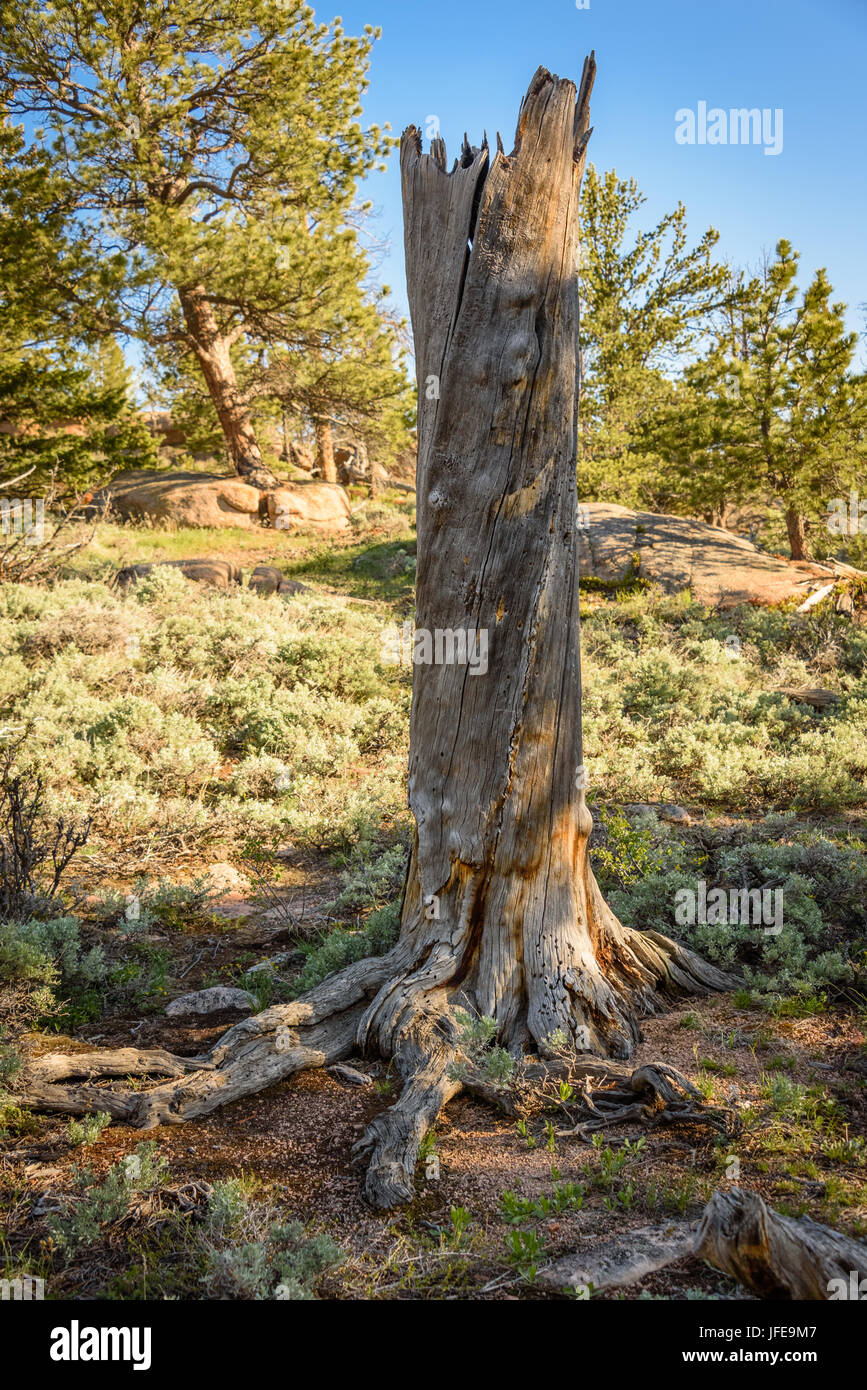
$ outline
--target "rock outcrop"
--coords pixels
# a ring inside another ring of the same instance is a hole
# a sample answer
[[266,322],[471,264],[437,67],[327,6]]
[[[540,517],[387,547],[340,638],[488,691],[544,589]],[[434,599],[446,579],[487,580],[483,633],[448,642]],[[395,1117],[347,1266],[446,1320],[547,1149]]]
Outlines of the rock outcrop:
[[240,527],[248,529],[261,526],[260,491],[236,477],[226,477],[194,472],[167,472],[137,470],[119,474],[93,497],[93,506],[102,506],[107,500],[110,513],[126,520],[166,521],[174,525],[213,528]]
[[580,507],[579,553],[580,575],[617,584],[636,574],[652,581],[671,593],[690,588],[695,599],[706,605],[730,607],[743,602],[775,604],[796,596],[803,597],[828,579],[828,571],[808,563],[795,562],[759,551],[749,540],[725,529],[712,527],[694,519],[643,512],[608,503],[590,503]]
[[239,478],[192,472],[170,472],[135,470],[118,474],[92,497],[90,505],[95,512],[107,506],[109,513],[124,520],[146,520],[182,527],[258,529],[267,524],[282,531],[303,530],[331,533],[347,529],[351,512],[348,495],[342,486],[304,480],[283,484],[274,491],[261,491]]
[[305,530],[328,531],[348,529],[351,510],[348,495],[342,486],[323,482],[303,481],[290,485],[286,485],[267,494],[268,515],[274,530]]

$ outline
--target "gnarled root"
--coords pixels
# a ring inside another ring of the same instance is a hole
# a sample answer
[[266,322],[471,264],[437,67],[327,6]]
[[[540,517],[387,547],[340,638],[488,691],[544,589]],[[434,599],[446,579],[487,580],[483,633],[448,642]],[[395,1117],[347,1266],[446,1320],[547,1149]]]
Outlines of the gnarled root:
[[[103,1111],[119,1122],[146,1129],[195,1119],[229,1102],[266,1088],[302,1069],[323,1066],[345,1057],[354,1047],[359,1008],[304,1030],[303,1044],[283,1008],[279,1019],[271,1009],[268,1031],[261,1032],[264,1013],[231,1028],[211,1052],[201,1057],[185,1058],[158,1049],[150,1052],[124,1048],[114,1052],[57,1054],[31,1062],[25,1071],[23,1102],[34,1108],[78,1115]],[[145,1091],[117,1091],[97,1083],[101,1080],[132,1075],[147,1077],[169,1076],[170,1080]],[[56,1083],[83,1075],[89,1084],[70,1086]]]
[[[371,991],[380,986],[392,967],[394,951],[388,956],[363,960],[330,978],[301,1001],[272,1007],[231,1027],[203,1056],[188,1058],[160,1050],[123,1049],[48,1055],[29,1061],[23,1072],[21,1101],[32,1108],[76,1115],[105,1111],[118,1121],[142,1128],[186,1122],[278,1082],[303,1069],[328,1065],[347,1056],[355,1048],[359,1022]],[[98,1081],[130,1076],[171,1078],[148,1090],[113,1090]],[[57,1083],[85,1077],[88,1084],[72,1086]]]
[[721,1133],[731,1133],[735,1125],[734,1112],[706,1105],[700,1091],[682,1074],[670,1066],[655,1063],[638,1068],[629,1075],[609,1073],[605,1080],[607,1084],[590,1087],[587,1083],[578,1101],[588,1116],[571,1130],[557,1132],[585,1138],[593,1132],[606,1130],[614,1125],[639,1122],[653,1126],[664,1124],[694,1124],[706,1126]]
[[[521,1065],[509,1087],[497,1087],[476,1072],[463,1076],[464,1089],[513,1115],[553,1108],[576,1123],[556,1131],[558,1137],[588,1138],[592,1133],[626,1123],[640,1123],[652,1127],[663,1124],[701,1124],[722,1133],[732,1133],[736,1122],[733,1112],[706,1105],[700,1091],[675,1068],[659,1063],[647,1064],[631,1072],[628,1067],[594,1058],[577,1056],[564,1059]],[[564,1099],[561,1083],[568,1085],[571,1093]]]
[[435,1124],[443,1106],[461,1090],[461,1083],[453,1072],[457,1030],[449,1012],[432,1008],[428,1002],[409,1022],[392,1057],[405,1084],[398,1102],[373,1120],[354,1149],[355,1161],[368,1161],[365,1192],[369,1201],[377,1207],[388,1208],[411,1200],[414,1192],[414,1175],[421,1142]]
[[[576,1122],[569,1132],[580,1136],[627,1121],[700,1122],[725,1129],[725,1116],[704,1106],[697,1090],[682,1075],[665,1066],[643,1067],[634,1072],[593,1052],[577,1051],[534,1060],[521,1054],[520,1037],[526,1049],[546,1053],[545,1043],[531,1032],[534,981],[530,983],[523,1024],[511,1029],[510,1047],[517,1060],[516,1084],[504,1090],[467,1069],[452,1005],[479,1012],[462,961],[469,941],[428,943],[423,953],[409,931],[387,955],[352,964],[294,1003],[275,1005],[229,1029],[205,1055],[189,1058],[158,1049],[149,1051],[133,1048],[51,1055],[32,1060],[23,1073],[22,1102],[34,1108],[75,1115],[105,1111],[116,1121],[143,1128],[183,1123],[284,1080],[299,1070],[334,1064],[359,1048],[374,1048],[394,1061],[405,1087],[393,1108],[374,1119],[356,1148],[356,1157],[368,1160],[366,1195],[375,1206],[388,1207],[410,1200],[420,1145],[445,1104],[464,1087],[508,1109],[555,1079],[568,1081],[575,1094],[567,1113]],[[579,1019],[602,1019],[591,1035],[597,1043],[609,1021],[623,1051],[630,1051],[620,1024],[630,1016],[626,1001],[647,1011],[655,1006],[651,983],[667,990],[705,990],[729,986],[730,980],[663,936],[626,931],[614,918],[604,966],[574,972],[563,988]],[[164,1078],[149,1089],[114,1089],[110,1083],[120,1077]],[[515,1023],[515,998],[510,996],[506,1010]],[[571,1026],[573,1044],[581,1029]]]

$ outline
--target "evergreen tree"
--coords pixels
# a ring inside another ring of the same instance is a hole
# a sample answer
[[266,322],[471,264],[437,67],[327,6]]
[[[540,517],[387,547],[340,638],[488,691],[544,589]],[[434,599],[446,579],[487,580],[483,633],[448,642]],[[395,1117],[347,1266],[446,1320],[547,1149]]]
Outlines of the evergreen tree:
[[845,332],[845,305],[834,302],[826,270],[820,269],[801,296],[797,288],[798,255],[784,239],[756,276],[733,283],[727,312],[721,320],[710,352],[688,370],[672,404],[660,413],[649,432],[657,448],[666,453],[699,506],[716,497],[721,502],[778,499],[783,508],[792,559],[809,559],[808,529],[827,516],[828,502],[856,487],[867,462],[867,377],[852,370],[858,334]]
[[156,449],[132,405],[129,374],[118,346],[113,340],[94,340],[100,329],[88,306],[105,305],[116,269],[69,235],[70,211],[62,181],[57,177],[46,154],[38,145],[27,148],[20,130],[7,123],[0,127],[0,440],[0,478],[7,481],[26,472],[29,492],[44,491],[49,476],[55,476],[61,488],[77,490],[98,473],[135,462],[145,465],[154,459]]
[[44,348],[8,349],[0,338],[0,477],[12,479],[28,471],[26,486],[32,493],[43,491],[51,478],[64,493],[81,491],[88,483],[118,469],[151,466],[156,460],[156,446],[142,419],[133,411],[128,376],[100,381],[101,360],[61,342]]
[[[262,486],[273,485],[252,426],[251,399],[257,383],[238,379],[246,345],[288,344],[298,352],[338,352],[353,345],[353,316],[368,264],[348,219],[359,178],[377,164],[391,143],[377,128],[362,128],[360,103],[374,29],[357,38],[346,36],[339,21],[318,25],[311,9],[295,0],[232,0],[218,9],[189,0],[159,6],[151,0],[0,0],[0,94],[10,115],[43,123],[42,144],[54,178],[75,214],[78,241],[107,268],[102,304],[103,330],[141,339],[158,351],[191,356],[201,371],[237,471]],[[41,138],[36,133],[23,147],[24,160]]]
[[645,420],[671,396],[673,372],[701,339],[723,290],[725,272],[711,258],[719,234],[710,228],[695,247],[688,248],[685,207],[681,203],[648,231],[631,232],[632,221],[646,200],[633,179],[620,180],[613,169],[600,176],[592,166],[587,171],[581,205],[582,251],[580,271],[582,386],[579,420],[579,487],[582,497],[610,498],[639,505],[664,507],[670,503],[670,479],[666,460],[651,448],[642,433]]

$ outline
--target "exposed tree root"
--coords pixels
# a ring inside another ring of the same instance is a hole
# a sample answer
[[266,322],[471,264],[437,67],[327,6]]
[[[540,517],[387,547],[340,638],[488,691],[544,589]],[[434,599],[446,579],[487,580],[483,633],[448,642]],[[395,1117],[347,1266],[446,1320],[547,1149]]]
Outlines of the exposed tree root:
[[444,1105],[463,1088],[453,1071],[457,1034],[455,1023],[445,1011],[434,1009],[414,1017],[392,1059],[405,1083],[401,1096],[395,1105],[373,1120],[354,1149],[355,1160],[368,1162],[365,1190],[368,1198],[376,1207],[387,1208],[410,1201],[414,1193],[414,1174],[421,1142],[435,1123]]
[[[189,1058],[159,1050],[124,1049],[47,1055],[30,1061],[23,1070],[22,1102],[33,1108],[77,1115],[103,1110],[114,1119],[143,1129],[198,1118],[225,1104],[261,1090],[305,1068],[324,1066],[340,1060],[355,1049],[359,1023],[369,994],[387,975],[396,952],[354,964],[325,982],[301,1001],[272,1007],[231,1027],[205,1055]],[[120,1076],[167,1077],[171,1079],[148,1090],[114,1090],[95,1082]],[[72,1086],[57,1083],[84,1077],[89,1084]]]
[[[329,1066],[365,1046],[392,1058],[405,1084],[398,1102],[371,1122],[354,1155],[367,1161],[366,1195],[374,1205],[385,1208],[411,1200],[419,1147],[445,1104],[464,1087],[504,1109],[518,1109],[534,1096],[544,1104],[551,1081],[566,1081],[574,1089],[574,1101],[560,1108],[577,1122],[565,1132],[582,1136],[623,1122],[700,1122],[724,1128],[722,1114],[704,1107],[699,1093],[684,1076],[665,1066],[629,1068],[588,1053],[518,1058],[514,1081],[507,1087],[494,1086],[466,1062],[452,1004],[473,1007],[473,1000],[453,983],[460,954],[434,948],[420,967],[413,960],[406,936],[387,956],[360,961],[337,973],[297,1002],[273,1006],[231,1028],[202,1056],[182,1057],[163,1050],[123,1049],[43,1055],[25,1066],[21,1100],[33,1108],[75,1115],[104,1111],[116,1121],[143,1128],[186,1122],[274,1084],[305,1068]],[[648,977],[651,958],[664,983],[707,989],[710,979],[698,983],[692,956],[660,936],[640,945]],[[114,1089],[110,1082],[133,1077],[160,1082],[150,1087]],[[630,933],[630,951],[636,954],[636,933]]]
[[581,1099],[589,1117],[570,1132],[582,1137],[624,1123],[639,1122],[654,1126],[664,1124],[699,1124],[729,1134],[734,1128],[733,1112],[706,1105],[700,1091],[682,1074],[669,1066],[655,1064],[642,1066],[627,1077],[610,1077],[610,1085],[587,1087]]
[[[496,1086],[474,1071],[463,1078],[464,1089],[513,1115],[553,1108],[576,1123],[556,1131],[558,1136],[588,1139],[590,1135],[626,1123],[638,1123],[651,1127],[668,1124],[704,1125],[721,1133],[731,1133],[737,1124],[732,1111],[706,1105],[700,1091],[681,1073],[665,1064],[650,1064],[634,1070],[616,1063],[577,1056],[563,1060],[559,1066],[547,1062],[522,1065],[508,1087]],[[565,1098],[559,1088],[565,1082],[572,1094]]]

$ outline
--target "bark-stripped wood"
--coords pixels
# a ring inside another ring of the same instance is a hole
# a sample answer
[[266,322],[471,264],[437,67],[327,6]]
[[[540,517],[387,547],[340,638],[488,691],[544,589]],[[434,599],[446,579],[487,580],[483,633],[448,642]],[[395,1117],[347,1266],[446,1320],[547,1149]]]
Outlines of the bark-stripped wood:
[[697,1225],[675,1221],[631,1231],[596,1246],[567,1254],[539,1273],[543,1283],[560,1290],[588,1289],[592,1285],[595,1291],[631,1284],[678,1260],[700,1259],[726,1274],[761,1298],[819,1301],[862,1300],[867,1292],[867,1246],[808,1218],[788,1218],[768,1207],[757,1193],[736,1188],[715,1192]]
[[[664,936],[625,929],[602,901],[586,853],[592,823],[578,771],[582,764],[577,551],[576,431],[578,198],[589,133],[589,98],[596,66],[588,59],[579,89],[539,69],[521,106],[514,151],[465,147],[450,173],[440,139],[425,156],[417,128],[407,128],[401,142],[407,273],[419,379],[417,628],[427,633],[488,634],[488,669],[484,675],[459,661],[415,665],[408,798],[418,827],[408,873],[399,943],[386,957],[350,966],[295,1005],[276,1006],[230,1030],[196,1071],[129,1098],[128,1119],[143,1125],[191,1118],[309,1065],[334,1063],[358,1043],[393,1058],[406,1084],[397,1105],[375,1120],[357,1151],[369,1161],[366,1188],[370,1200],[385,1207],[410,1198],[419,1144],[446,1101],[461,1087],[452,1067],[461,1043],[452,1005],[496,1019],[501,1043],[515,1053],[551,1054],[564,1038],[597,1076],[600,1057],[628,1058],[639,1038],[638,1017],[658,1007],[660,993],[727,987],[728,979]],[[29,1074],[30,1097],[57,1106],[57,1076],[41,1075],[38,1062]],[[95,1107],[104,1090],[78,1087],[76,1105]],[[290,1046],[281,1052],[274,1041],[289,1031]]]
[[316,456],[316,462],[324,481],[337,484],[338,480],[334,451],[332,423],[328,417],[317,416],[315,420]]
[[867,1296],[867,1246],[808,1218],[791,1218],[769,1209],[758,1194],[745,1190],[717,1191],[706,1208],[695,1240],[694,1253],[763,1298],[822,1301],[859,1300]]

